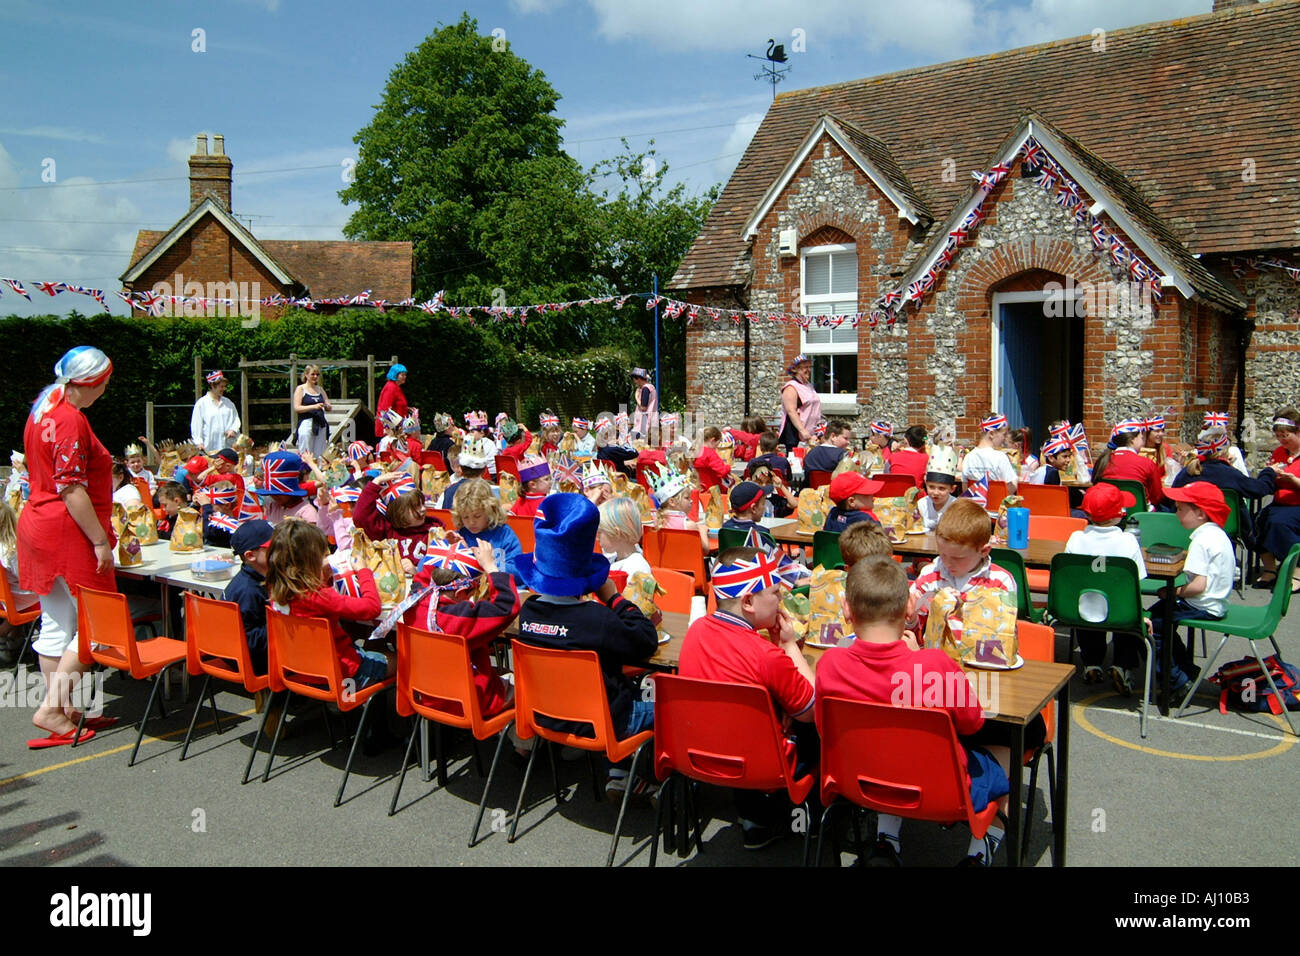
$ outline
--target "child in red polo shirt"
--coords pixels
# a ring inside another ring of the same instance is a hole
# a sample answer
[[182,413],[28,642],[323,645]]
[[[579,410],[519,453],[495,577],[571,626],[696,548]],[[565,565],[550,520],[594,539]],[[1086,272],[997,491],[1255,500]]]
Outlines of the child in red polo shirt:
[[535,517],[540,506],[551,490],[552,479],[549,465],[545,458],[530,456],[522,460],[519,466],[519,477],[522,487],[522,495],[515,501],[510,513],[516,516]]
[[694,459],[694,465],[700,479],[700,487],[706,490],[717,486],[725,489],[730,483],[731,470],[716,450],[722,436],[718,427],[708,426],[701,433],[701,447],[699,455]]
[[[799,724],[793,735],[798,756],[794,774],[801,775],[816,766],[820,744],[813,725],[813,672],[802,654],[791,621],[780,605],[780,588],[789,582],[779,553],[766,554],[751,548],[731,548],[719,557],[711,578],[718,611],[691,624],[685,638],[679,664],[681,676],[717,681],[765,686],[781,713]],[[734,792],[746,849],[759,849],[790,832],[787,822],[792,819],[786,796],[741,790]]]
[[1094,481],[1101,478],[1135,480],[1143,484],[1148,506],[1160,505],[1165,497],[1163,486],[1163,472],[1153,460],[1140,454],[1144,440],[1144,422],[1130,419],[1119,422],[1115,427],[1106,447],[1098,457],[1092,472]]

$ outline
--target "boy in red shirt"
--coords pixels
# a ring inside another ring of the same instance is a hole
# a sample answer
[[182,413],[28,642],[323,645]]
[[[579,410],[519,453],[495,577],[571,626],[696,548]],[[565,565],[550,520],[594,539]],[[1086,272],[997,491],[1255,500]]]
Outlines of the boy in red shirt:
[[[790,620],[780,605],[781,588],[789,583],[778,552],[769,555],[751,548],[732,548],[722,554],[713,568],[711,580],[718,606],[715,613],[692,624],[686,633],[678,670],[682,676],[709,680],[761,685],[768,690],[779,710],[798,725],[793,734],[797,756],[795,774],[802,775],[817,764],[820,743],[813,725],[813,671],[803,656]],[[734,792],[745,849],[759,849],[789,833],[790,807],[784,796],[744,790]]]
[[535,517],[539,508],[551,490],[552,480],[550,468],[546,459],[533,456],[522,459],[518,467],[522,494],[515,502],[510,513],[516,516]]
[[722,436],[718,427],[710,426],[701,431],[701,449],[699,455],[695,458],[694,465],[700,479],[700,487],[706,490],[716,486],[725,489],[730,483],[731,471],[729,466],[721,457],[716,450]]
[[[817,696],[916,706],[923,687],[938,686],[952,689],[952,696],[943,703],[959,736],[966,737],[980,730],[985,720],[977,694],[967,679],[955,681],[947,675],[963,673],[959,665],[941,649],[919,649],[915,633],[904,629],[910,600],[907,576],[900,565],[886,557],[872,557],[854,564],[846,579],[845,615],[857,638],[849,647],[828,649],[818,664],[815,683]],[[979,811],[996,799],[1002,812],[1007,811],[1009,748],[1004,746],[974,747],[967,742],[963,749],[963,767],[969,779],[972,804]],[[879,814],[876,843],[867,859],[868,866],[900,866],[900,816]],[[992,825],[983,839],[972,838],[965,865],[989,865],[1005,831]],[[921,687],[906,686],[919,677]]]

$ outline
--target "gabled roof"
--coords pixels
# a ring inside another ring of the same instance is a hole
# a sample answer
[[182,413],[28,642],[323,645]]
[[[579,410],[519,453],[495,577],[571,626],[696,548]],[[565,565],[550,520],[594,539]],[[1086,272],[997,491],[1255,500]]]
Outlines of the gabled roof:
[[[1093,51],[1094,37],[1086,36],[835,85],[783,93],[773,103],[669,289],[744,285],[748,280],[744,226],[811,127],[827,114],[879,137],[911,182],[924,183],[930,207],[942,217],[967,194],[965,171],[980,168],[1022,114],[1035,109],[1088,145],[1092,154],[1140,185],[1149,207],[1190,251],[1206,255],[1300,246],[1300,176],[1296,176],[1296,156],[1300,154],[1300,126],[1290,120],[1300,111],[1300,0],[1273,0],[1267,3],[1105,33],[1105,51]],[[951,184],[935,174],[951,158],[960,173]],[[1253,160],[1254,177],[1242,177],[1245,158]]]
[[298,281],[316,298],[355,295],[369,288],[372,298],[397,302],[412,296],[412,279],[413,243],[406,241],[383,242],[377,241],[263,240],[261,245],[284,264]]
[[[193,206],[187,214],[143,255],[135,259],[128,269],[120,278],[123,283],[133,283],[177,241],[195,225],[205,215],[210,214],[229,232],[279,281],[287,285],[293,283],[294,279],[228,211],[210,197]],[[137,253],[141,244],[141,236],[137,237]]]
[[[1241,296],[1223,284],[1196,259],[1123,174],[1037,115],[1027,114],[983,165],[986,170],[997,164],[1010,164],[1031,135],[1092,200],[1092,211],[1119,226],[1166,282],[1190,300],[1195,294],[1231,311],[1243,310],[1247,304]],[[945,222],[928,231],[917,254],[905,266],[897,286],[905,290],[910,282],[921,277],[937,258],[947,235],[974,207],[982,193],[973,185],[967,197],[956,205]]]
[[915,224],[934,219],[927,204],[896,162],[885,143],[848,123],[826,114],[820,118],[806,136],[746,221],[743,232],[746,239],[752,237],[763,219],[821,138],[826,135],[833,140],[896,207],[900,216]]

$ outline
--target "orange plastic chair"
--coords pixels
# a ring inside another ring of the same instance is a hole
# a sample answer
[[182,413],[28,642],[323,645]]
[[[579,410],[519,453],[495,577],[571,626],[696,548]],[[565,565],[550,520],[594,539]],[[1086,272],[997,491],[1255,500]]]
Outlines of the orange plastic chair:
[[[808,799],[816,782],[815,773],[796,779],[794,764],[768,690],[758,685],[710,681],[656,673],[654,767],[656,777],[664,782],[675,774],[692,781],[741,790],[785,790],[794,805],[803,805],[806,815],[811,812]],[[659,839],[670,801],[661,799],[650,857],[651,867],[655,864]],[[701,843],[701,824],[693,808],[692,787],[680,788],[690,809],[687,814],[693,825],[696,845]],[[808,865],[811,826],[804,833],[804,865]],[[682,840],[682,851],[689,851],[689,841]]]
[[[1086,519],[1035,514],[1031,512],[1029,523],[1029,538],[1037,539],[1065,541],[1076,531],[1086,529],[1087,523]],[[1030,592],[1047,592],[1050,582],[1050,570],[1038,568],[1025,570]]]
[[[447,726],[469,730],[477,742],[496,735],[500,737],[486,780],[468,846],[475,847],[494,774],[508,736],[504,731],[516,716],[513,705],[490,717],[485,717],[481,709],[467,642],[464,637],[428,631],[399,623],[397,627],[398,668],[396,705],[399,715],[419,717],[412,729],[388,814],[394,816],[420,720],[433,721],[439,727],[438,744],[440,769],[442,765],[441,726]],[[439,783],[446,785],[444,770]]]
[[495,463],[496,471],[499,481],[499,476],[504,473],[511,474],[518,480],[519,478],[519,471],[518,462],[514,457],[505,455],[495,455]]
[[1024,507],[1028,508],[1032,516],[1043,516],[1070,517],[1069,488],[1059,485],[1043,485],[1020,483],[1017,493],[1024,498]]
[[814,489],[830,485],[832,477],[832,472],[821,470],[806,470],[807,483],[807,487]]
[[421,460],[422,465],[433,465],[436,471],[447,472],[448,468],[445,458],[441,452],[429,450],[426,450],[422,453]]
[[[343,714],[362,706],[361,719],[355,733],[334,806],[340,804],[374,696],[395,684],[395,678],[390,677],[359,689],[345,684],[328,622],[322,618],[295,617],[267,608],[269,689],[274,693],[285,692],[284,705],[287,713],[288,695],[296,694],[325,703],[334,703]],[[281,719],[276,728],[262,779],[268,781],[279,738],[286,721]],[[255,754],[272,707],[268,706],[264,712],[254,747]]]
[[18,610],[7,572],[0,568],[0,616],[17,629],[26,626],[24,637],[24,644],[15,662],[14,676],[16,680],[20,669],[22,658],[30,645],[36,622],[42,613],[39,601],[30,608],[24,611]]
[[651,567],[655,579],[667,593],[656,598],[656,605],[664,611],[689,614],[695,589],[693,579],[691,575],[665,568]]
[[507,515],[507,522],[509,526],[515,533],[519,540],[522,553],[531,553],[535,550],[534,518],[530,517],[514,515]]
[[[643,535],[643,550],[651,566],[680,571],[693,577],[695,590],[701,594],[707,585],[707,573],[704,561],[704,548],[699,534],[696,530],[667,528],[655,529],[647,528]],[[651,557],[651,548],[645,546],[645,542],[655,538],[657,546],[654,550],[655,559]]]
[[148,479],[143,477],[133,477],[130,480],[138,492],[144,505],[152,510],[153,494],[150,490],[149,486]]
[[[205,676],[181,751],[180,760],[185,758],[205,695],[210,701],[218,734],[223,732],[214,694],[210,688],[212,678],[241,685],[251,695],[268,688],[269,677],[254,673],[239,605],[233,602],[204,597],[187,591],[184,595],[185,602],[186,650],[188,672],[195,677],[201,673]],[[242,781],[247,782],[252,763],[252,753]]]
[[[816,703],[816,723],[821,735],[821,799],[824,806],[821,834],[832,833],[827,828],[838,797],[863,808],[907,818],[945,823],[965,821],[976,838],[982,838],[999,813],[996,800],[981,808],[971,806],[968,776],[963,767],[963,753],[948,711],[937,708],[896,707],[891,704],[819,696]],[[819,864],[825,838],[818,838],[818,860]]]
[[[82,664],[88,666],[94,663],[128,672],[135,680],[152,679],[153,684],[145,711],[140,720],[137,737],[128,765],[133,767],[143,736],[145,727],[156,699],[161,716],[166,719],[166,712],[158,693],[160,682],[158,676],[164,669],[186,659],[186,644],[182,641],[160,636],[143,642],[137,641],[126,595],[83,587],[78,590],[78,655]],[[76,737],[80,738],[86,715],[83,710]]]
[[[641,542],[642,552],[648,563],[653,567],[661,565],[662,555],[662,548],[659,537],[653,527],[644,525]],[[596,541],[599,545],[599,534]]]
[[1008,493],[1008,487],[1006,481],[990,479],[987,494],[988,510],[996,510]]
[[455,530],[452,511],[448,509],[429,507],[426,511],[427,516],[431,518],[435,518],[441,522],[444,527],[450,530]]
[[872,480],[884,483],[884,488],[877,493],[877,497],[888,498],[902,497],[909,489],[918,487],[913,476],[904,474],[883,474],[874,476]]
[[[614,729],[598,655],[594,651],[539,648],[517,640],[512,645],[516,692],[516,732],[522,740],[538,735],[545,742],[595,753],[603,752],[611,763],[618,763],[632,755],[632,764],[627,777],[629,785],[635,780],[642,752],[653,737],[653,731],[643,731],[619,740]],[[586,737],[550,729],[537,723],[539,717],[591,725],[595,736]],[[535,746],[531,752],[516,804],[508,841],[513,843],[530,774],[540,746]],[[613,863],[632,786],[628,785],[624,792],[607,859],[607,867]],[[552,746],[550,755],[557,804],[562,803]]]
[[[1045,741],[1041,747],[1028,750],[1022,755],[1023,763],[1031,768],[1025,808],[1023,834],[1021,845],[1022,862],[1027,853],[1031,820],[1032,801],[1037,785],[1037,777],[1040,759],[1045,753],[1047,757],[1048,782],[1049,786],[1048,799],[1053,829],[1059,825],[1057,815],[1055,761],[1053,742],[1055,737],[1057,706],[1055,699],[1040,712],[1046,727]],[[1049,626],[1020,620],[1017,624],[1017,639],[1021,656],[1027,660],[1036,660],[1050,662],[1055,661],[1055,629]]]

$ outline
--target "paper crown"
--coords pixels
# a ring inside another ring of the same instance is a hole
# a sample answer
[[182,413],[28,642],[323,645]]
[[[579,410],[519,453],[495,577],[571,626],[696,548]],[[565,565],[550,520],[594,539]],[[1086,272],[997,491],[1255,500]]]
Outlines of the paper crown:
[[817,437],[823,437],[826,435],[828,423],[825,419],[819,419],[813,429],[813,434]]
[[592,461],[585,464],[581,470],[581,485],[583,489],[589,489],[603,484],[608,485],[612,483],[607,470],[596,462]]
[[136,456],[143,456],[144,453],[142,448],[139,444],[131,443],[126,446],[124,450],[124,457],[128,458]]
[[1215,429],[1198,437],[1195,447],[1196,456],[1203,462],[1215,454],[1227,449],[1231,443],[1228,435],[1224,432]]
[[397,429],[401,427],[403,419],[399,413],[390,408],[383,411],[380,415],[381,423],[388,428]]
[[752,593],[764,591],[775,586],[791,584],[792,562],[784,562],[782,553],[775,551],[768,553],[759,551],[752,560],[740,560],[732,564],[715,564],[711,574],[711,582],[715,596],[723,600],[739,598]]
[[1068,441],[1062,437],[1055,437],[1050,439],[1043,445],[1041,450],[1044,457],[1056,455],[1060,454],[1068,450],[1072,447]]
[[957,459],[955,450],[950,445],[931,445],[929,453],[929,461],[927,467],[927,473],[932,473],[955,477],[957,473]]
[[410,414],[402,422],[402,431],[407,434],[418,434],[420,431],[420,424],[418,414]]
[[683,473],[664,463],[659,463],[657,469],[646,468],[646,475],[651,487],[651,496],[654,501],[656,508],[662,508],[664,504],[689,486],[689,478]]
[[488,423],[486,412],[481,410],[476,412],[468,412],[465,416],[465,420],[468,428],[473,429],[482,429],[487,427]]
[[680,425],[680,417],[678,413],[666,413],[660,415],[660,423],[662,427],[675,426]]
[[546,459],[535,456],[527,456],[519,463],[519,479],[522,484],[551,474],[550,466]]
[[448,413],[435,413],[433,421],[434,431],[440,433],[446,431],[454,426],[454,420]]
[[488,439],[481,437],[468,439],[463,446],[459,456],[459,462],[463,467],[478,468],[487,468],[495,459],[495,447]]

